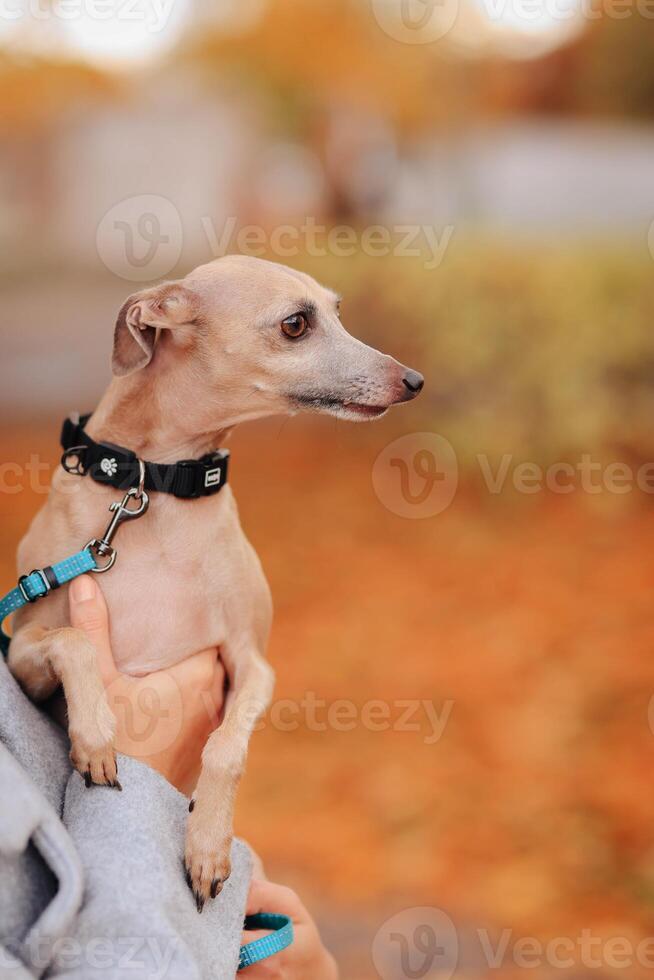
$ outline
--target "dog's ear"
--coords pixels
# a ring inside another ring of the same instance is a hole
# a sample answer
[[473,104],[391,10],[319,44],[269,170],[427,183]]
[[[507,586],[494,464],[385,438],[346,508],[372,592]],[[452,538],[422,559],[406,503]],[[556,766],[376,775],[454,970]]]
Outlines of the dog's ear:
[[160,329],[173,329],[180,326],[193,323],[198,314],[198,301],[196,296],[179,282],[168,282],[132,295],[126,300],[118,314],[114,333],[112,369],[115,376],[125,376],[145,367],[152,359]]

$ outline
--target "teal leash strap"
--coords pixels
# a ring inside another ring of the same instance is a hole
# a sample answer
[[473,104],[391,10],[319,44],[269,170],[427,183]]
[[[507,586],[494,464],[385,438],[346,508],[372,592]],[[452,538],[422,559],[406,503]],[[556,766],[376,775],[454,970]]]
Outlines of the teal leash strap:
[[[2,624],[7,617],[25,605],[34,602],[77,577],[88,572],[103,573],[112,568],[117,558],[117,552],[112,546],[112,542],[121,524],[126,521],[138,518],[148,510],[149,496],[141,485],[144,473],[144,465],[139,461],[141,480],[139,487],[133,487],[128,490],[121,501],[114,501],[108,509],[113,515],[102,537],[92,539],[81,551],[53,565],[38,569],[20,577],[17,586],[0,600],[0,652],[6,656],[11,639],[2,631]],[[104,564],[98,564],[95,555],[104,560]],[[136,507],[129,506],[132,500],[136,500]]]
[[85,573],[97,570],[96,561],[88,547],[74,555],[46,568],[34,570],[27,575],[21,576],[17,586],[0,600],[0,652],[6,656],[11,638],[2,630],[2,625],[7,617],[29,603],[32,603],[75,578]]
[[242,970],[271,956],[283,950],[292,944],[294,937],[292,921],[288,916],[275,913],[260,913],[255,915],[247,916],[245,920],[245,930],[271,930],[270,934],[241,946],[240,950],[238,970]]

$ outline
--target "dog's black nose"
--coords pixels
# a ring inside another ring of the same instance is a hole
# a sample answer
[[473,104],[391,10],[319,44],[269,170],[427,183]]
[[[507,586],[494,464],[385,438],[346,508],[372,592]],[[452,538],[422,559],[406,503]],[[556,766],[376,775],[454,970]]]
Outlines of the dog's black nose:
[[419,373],[413,370],[408,370],[402,379],[405,386],[412,395],[417,395],[422,389],[424,385],[424,377]]

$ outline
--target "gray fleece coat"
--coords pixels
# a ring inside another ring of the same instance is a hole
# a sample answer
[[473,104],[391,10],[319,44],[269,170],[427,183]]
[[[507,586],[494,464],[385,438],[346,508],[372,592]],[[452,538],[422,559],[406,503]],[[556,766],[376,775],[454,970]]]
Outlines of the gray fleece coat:
[[151,768],[125,756],[118,757],[123,792],[96,786],[86,788],[80,776],[70,768],[67,735],[24,697],[0,656],[0,980],[25,980],[36,977],[87,980],[97,977],[146,980],[234,980],[250,872],[250,855],[245,845],[236,840],[232,856],[233,871],[221,894],[199,914],[184,878],[182,859],[188,801]]

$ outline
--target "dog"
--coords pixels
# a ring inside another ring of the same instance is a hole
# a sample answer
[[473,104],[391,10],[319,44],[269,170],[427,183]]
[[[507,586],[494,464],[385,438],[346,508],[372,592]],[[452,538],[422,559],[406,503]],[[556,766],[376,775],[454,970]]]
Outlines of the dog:
[[[119,312],[114,332],[111,382],[85,429],[93,439],[127,447],[141,459],[165,463],[200,457],[221,442],[235,425],[267,416],[311,410],[354,421],[380,418],[392,405],[413,399],[423,387],[423,376],[349,335],[340,321],[338,296],[302,272],[260,259],[232,254],[196,268],[181,281],[167,282],[130,295]],[[186,874],[200,910],[205,901],[216,896],[229,875],[235,792],[244,767],[250,734],[272,697],[273,673],[265,658],[272,617],[271,595],[257,555],[243,533],[229,484],[218,495],[182,501],[166,493],[153,494],[148,513],[120,534],[120,570],[100,578],[109,611],[114,655],[120,671],[137,676],[170,666],[204,649],[216,648],[229,680],[222,721],[204,747],[201,772],[191,800],[185,847]],[[72,764],[91,784],[118,785],[113,739],[115,721],[107,701],[93,646],[87,637],[68,623],[64,588],[41,603],[25,606],[15,614],[9,668],[29,697],[43,701],[62,685],[67,705]],[[57,468],[48,499],[17,549],[19,571],[44,566],[69,554],[94,535],[117,491]]]

